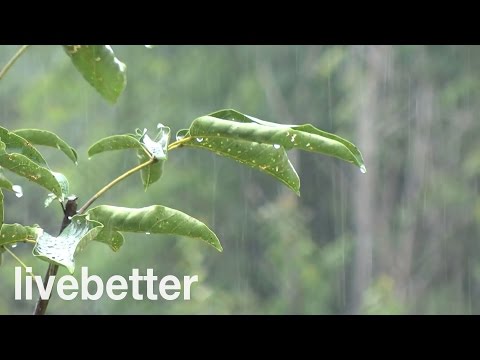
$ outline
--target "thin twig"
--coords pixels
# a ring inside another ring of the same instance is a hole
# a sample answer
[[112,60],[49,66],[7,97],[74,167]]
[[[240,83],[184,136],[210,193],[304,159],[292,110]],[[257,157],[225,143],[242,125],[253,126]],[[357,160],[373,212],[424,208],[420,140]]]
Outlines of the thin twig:
[[28,48],[28,47],[32,45],[23,45],[15,54],[9,61],[2,69],[0,72],[0,81],[4,76],[18,59]]
[[27,271],[27,267],[20,258],[15,255],[7,246],[4,246],[4,248],[16,261],[20,263],[27,273],[29,273],[34,279],[34,275],[33,272]]

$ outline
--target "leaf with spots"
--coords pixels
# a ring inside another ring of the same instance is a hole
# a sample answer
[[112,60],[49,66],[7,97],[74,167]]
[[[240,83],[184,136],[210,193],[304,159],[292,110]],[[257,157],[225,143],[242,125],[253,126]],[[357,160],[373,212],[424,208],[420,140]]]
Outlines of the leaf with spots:
[[39,165],[24,155],[17,153],[7,153],[5,143],[0,140],[0,166],[41,186],[50,191],[63,201],[63,193],[61,188],[65,186],[59,176],[58,178],[48,169]]
[[88,150],[88,156],[91,157],[102,152],[119,150],[128,149],[137,149],[141,150],[142,146],[141,142],[132,134],[127,134],[123,135],[115,135],[103,138],[98,141],[91,146]]
[[121,244],[124,238],[120,238],[120,232],[129,232],[159,234],[169,234],[201,239],[220,251],[222,251],[221,245],[216,235],[205,224],[194,218],[178,210],[158,205],[141,208],[130,208],[102,205],[91,209],[86,212],[92,220],[102,223],[104,227],[98,236],[100,241],[108,240],[115,244]]
[[289,160],[284,148],[280,146],[275,146],[225,137],[212,137],[191,138],[182,144],[185,146],[205,149],[234,160],[238,162],[273,176],[299,195],[300,187],[300,180],[297,173]]
[[44,232],[40,227],[36,226],[25,226],[20,224],[14,223],[16,224],[3,224],[0,231],[0,246],[10,245],[19,242],[32,241],[36,241],[38,237]]
[[103,225],[96,221],[89,219],[88,215],[84,214],[82,215],[76,215],[72,218],[71,222],[62,232],[59,236],[55,237],[43,232],[39,235],[35,246],[33,250],[33,255],[48,262],[66,267],[71,274],[75,269],[75,261],[74,257],[85,248],[87,244],[95,238],[101,230]]
[[[354,164],[364,170],[365,168],[361,154],[354,145],[346,146],[347,140],[338,141],[339,137],[332,134],[325,136],[326,133],[316,128],[309,124],[303,125],[286,125],[270,123],[250,117],[251,122],[235,121],[239,116],[233,118],[233,120],[227,120],[207,115],[194,120],[189,130],[189,135],[193,137],[209,137],[228,138],[280,146],[284,147],[286,150],[297,149],[321,153],[325,155],[333,156]],[[243,119],[247,116],[243,115]]]
[[23,155],[29,159],[37,164],[49,168],[44,158],[34,146],[28,140],[13,132],[11,132],[4,128],[0,126],[0,140],[5,144],[4,151],[11,153],[15,153]]
[[20,129],[14,131],[14,134],[18,135],[25,139],[32,144],[46,146],[56,148],[61,151],[72,161],[76,164],[77,162],[77,152],[55,133],[49,131],[36,129]]
[[110,45],[64,45],[64,50],[71,59],[76,69],[80,72],[87,82],[95,88],[103,98],[114,104],[126,86],[127,81],[126,74],[126,65],[117,59]]
[[[364,160],[361,153],[355,145],[347,140],[337,135],[326,132],[317,128],[310,124],[296,125],[291,125],[269,122],[244,114],[232,109],[226,109],[217,111],[208,115],[210,117],[244,123],[254,125],[260,125],[270,131],[257,135],[265,142],[283,145],[288,150],[294,148],[321,153],[326,155],[333,156],[354,164],[365,170]],[[237,131],[240,138],[247,135],[241,131],[244,130],[248,132],[251,127],[243,127]],[[265,141],[265,137],[270,140]]]

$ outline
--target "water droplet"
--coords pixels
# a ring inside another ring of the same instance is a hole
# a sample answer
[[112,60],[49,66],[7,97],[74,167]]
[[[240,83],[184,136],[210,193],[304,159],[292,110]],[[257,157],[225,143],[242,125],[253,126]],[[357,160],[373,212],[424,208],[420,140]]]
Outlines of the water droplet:
[[176,135],[176,140],[179,141],[181,140],[186,136],[182,135]]
[[276,172],[278,172],[278,166],[276,166],[275,169]]
[[68,216],[68,220],[71,220],[72,218],[72,216]]
[[196,141],[200,143],[201,142],[203,141],[203,138],[196,138]]
[[11,245],[12,248],[16,248],[18,244],[16,243],[15,243]]
[[150,235],[152,233],[148,232],[145,232],[146,235]]
[[78,166],[78,161],[75,161],[75,165]]
[[279,144],[275,144],[272,146],[276,149],[280,149],[280,145]]
[[97,62],[101,60],[100,56],[99,58],[98,56],[95,60],[96,62],[97,60]]
[[361,173],[365,174],[367,171],[365,165],[361,165],[360,168]]
[[15,193],[16,197],[21,198],[23,195],[23,190],[21,186],[17,185],[13,185],[12,188],[12,189]]

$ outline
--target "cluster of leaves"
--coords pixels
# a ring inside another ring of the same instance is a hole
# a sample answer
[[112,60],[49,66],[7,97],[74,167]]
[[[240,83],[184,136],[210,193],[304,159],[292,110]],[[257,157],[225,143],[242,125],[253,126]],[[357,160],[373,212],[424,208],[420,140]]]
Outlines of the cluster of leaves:
[[[174,142],[170,141],[171,128],[158,123],[156,136],[151,139],[146,130],[137,129],[134,134],[115,135],[101,139],[88,149],[89,157],[108,151],[130,149],[136,152],[139,164],[130,172],[141,171],[141,179],[146,190],[161,178],[169,150],[182,147],[202,148],[264,172],[279,180],[298,195],[300,194],[300,181],[297,173],[288,158],[287,151],[293,149],[305,150],[339,158],[358,166],[362,172],[366,172],[361,153],[353,144],[342,138],[318,129],[309,124],[301,125],[289,125],[267,122],[230,109],[215,112],[195,119],[189,128],[178,131]],[[113,251],[118,251],[124,241],[122,232],[137,232],[157,234],[172,234],[201,239],[222,252],[219,239],[204,223],[178,210],[156,205],[140,208],[131,208],[102,205],[83,211],[72,217],[71,222],[58,237],[47,234],[39,225],[3,224],[3,195],[0,188],[0,252],[7,246],[17,242],[34,242],[33,255],[51,263],[63,266],[73,273],[75,266],[75,255],[84,249],[87,244],[93,240],[107,244]],[[41,145],[57,148],[76,164],[77,160],[76,151],[57,135],[48,131],[33,129],[11,131],[0,127],[0,187],[21,194],[21,187],[12,184],[3,173],[3,168],[29,180],[49,191],[45,206],[55,199],[63,204],[69,195],[69,183],[65,176],[60,173],[52,171],[35,145]],[[74,64],[88,82],[107,100],[114,103],[126,85],[126,66],[117,59],[109,46],[99,45],[69,45],[64,48]]]

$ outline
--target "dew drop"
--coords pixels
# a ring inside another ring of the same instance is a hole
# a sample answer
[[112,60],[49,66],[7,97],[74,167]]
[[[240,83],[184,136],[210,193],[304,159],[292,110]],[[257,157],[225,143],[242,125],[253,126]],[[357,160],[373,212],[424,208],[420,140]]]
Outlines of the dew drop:
[[23,190],[21,186],[19,185],[14,185],[13,184],[12,189],[15,193],[16,197],[21,198],[23,195]]
[[203,138],[196,138],[196,141],[200,143],[201,142],[203,141]]
[[360,168],[361,173],[365,174],[367,171],[365,165],[361,165]]
[[280,149],[280,145],[279,144],[275,144],[272,146],[276,149]]

